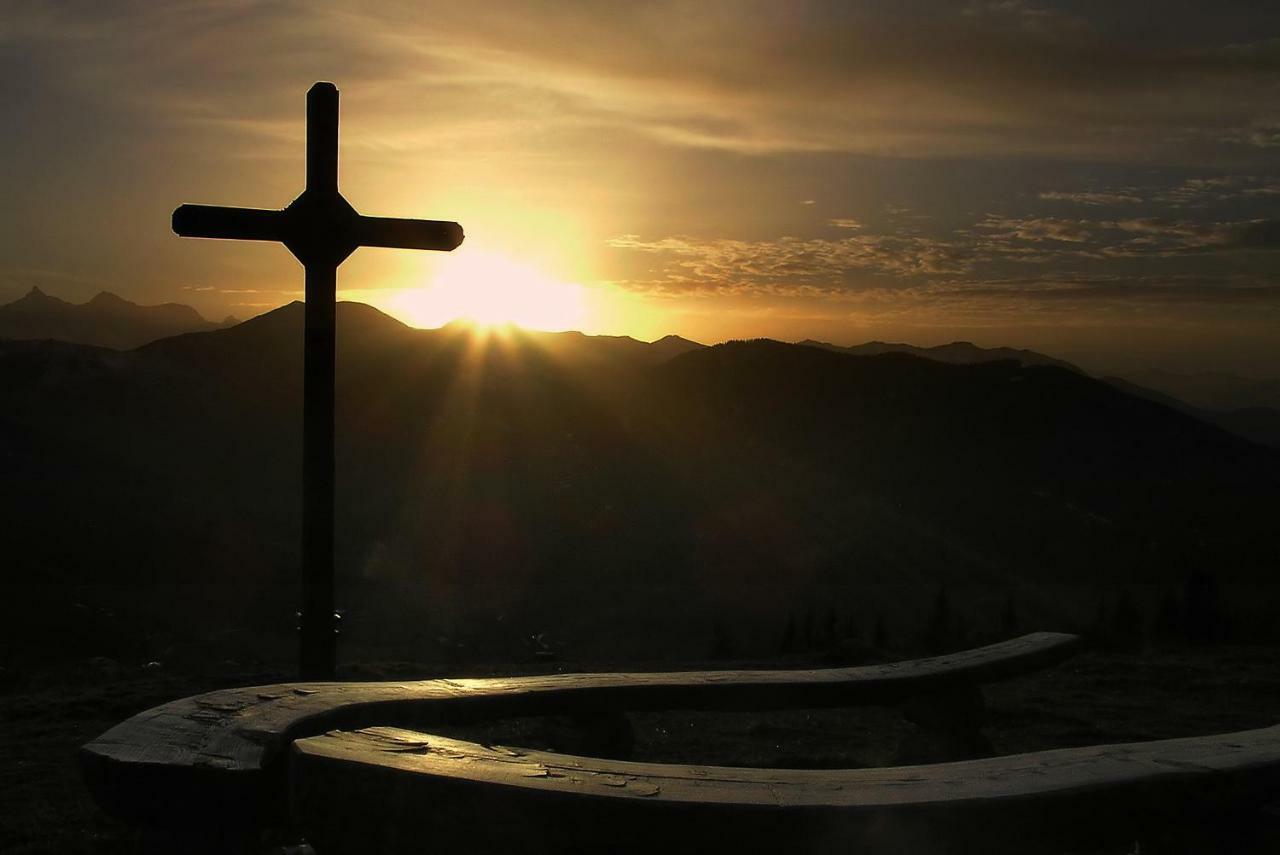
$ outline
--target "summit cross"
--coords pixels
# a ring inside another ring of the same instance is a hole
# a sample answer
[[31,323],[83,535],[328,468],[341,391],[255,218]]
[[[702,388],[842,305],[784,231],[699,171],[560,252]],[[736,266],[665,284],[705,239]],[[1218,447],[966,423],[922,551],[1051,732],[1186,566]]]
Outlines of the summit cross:
[[172,224],[175,234],[186,237],[282,242],[305,268],[305,308],[302,551],[302,595],[299,666],[302,679],[333,680],[336,661],[336,617],[334,606],[334,411],[336,269],[359,246],[451,251],[461,244],[464,232],[457,222],[370,217],[358,214],[338,191],[338,90],[332,83],[318,82],[307,92],[306,187],[283,211],[184,204],[173,212]]

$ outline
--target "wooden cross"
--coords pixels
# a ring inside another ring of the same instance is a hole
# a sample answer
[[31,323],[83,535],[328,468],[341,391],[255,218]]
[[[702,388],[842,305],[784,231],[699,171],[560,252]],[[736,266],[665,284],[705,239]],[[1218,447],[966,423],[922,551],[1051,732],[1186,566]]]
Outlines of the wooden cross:
[[185,204],[173,211],[173,232],[185,237],[272,241],[282,242],[305,267],[305,314],[302,545],[302,606],[300,614],[300,671],[303,679],[322,680],[334,678],[336,646],[336,618],[334,608],[334,413],[336,269],[359,246],[451,251],[462,243],[464,230],[454,222],[367,217],[357,213],[338,191],[338,90],[332,83],[318,82],[307,92],[306,186],[304,192],[281,211]]

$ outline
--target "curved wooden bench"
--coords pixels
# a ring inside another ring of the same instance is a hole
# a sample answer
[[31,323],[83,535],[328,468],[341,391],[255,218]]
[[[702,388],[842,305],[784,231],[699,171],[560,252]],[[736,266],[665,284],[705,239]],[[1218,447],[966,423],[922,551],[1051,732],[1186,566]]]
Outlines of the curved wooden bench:
[[624,762],[482,745],[392,727],[332,733],[295,742],[291,767],[293,812],[303,831],[319,853],[405,853],[448,850],[455,843],[477,852],[723,852],[727,839],[736,851],[828,851],[943,852],[1041,851],[1043,844],[1128,843],[1173,820],[1222,809],[1240,810],[1276,791],[1280,783],[1280,726],[1223,735],[1048,751],[953,763],[850,770],[776,770]]
[[530,677],[365,683],[302,683],[231,689],[183,699],[148,710],[116,726],[81,748],[80,759],[85,779],[96,801],[111,813],[136,825],[194,830],[233,823],[248,827],[276,824],[287,819],[287,749],[294,740],[332,730],[384,725],[416,727],[510,716],[603,711],[681,709],[793,709],[884,704],[1006,678],[1058,662],[1075,652],[1077,636],[1057,633],[1034,633],[1010,641],[943,656],[886,664],[824,670],[577,674]]

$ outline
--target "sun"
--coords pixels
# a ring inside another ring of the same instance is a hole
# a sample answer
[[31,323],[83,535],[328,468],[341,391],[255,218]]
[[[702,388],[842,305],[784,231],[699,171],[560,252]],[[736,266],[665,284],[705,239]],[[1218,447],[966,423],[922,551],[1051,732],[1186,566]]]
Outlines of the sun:
[[430,281],[419,287],[402,288],[389,302],[393,312],[415,326],[438,327],[455,320],[466,320],[483,328],[511,324],[530,329],[557,331],[582,328],[587,319],[585,289],[580,285],[561,282],[534,267],[504,255],[480,249],[467,250],[465,246],[441,260]]

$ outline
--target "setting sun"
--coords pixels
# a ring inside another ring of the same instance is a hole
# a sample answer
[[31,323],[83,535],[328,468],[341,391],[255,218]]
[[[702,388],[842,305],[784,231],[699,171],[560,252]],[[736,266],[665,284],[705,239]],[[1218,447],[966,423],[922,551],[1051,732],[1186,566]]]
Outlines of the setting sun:
[[583,286],[558,281],[537,268],[500,254],[478,249],[469,251],[464,247],[443,259],[429,281],[420,286],[400,289],[386,298],[388,309],[414,326],[437,327],[455,320],[467,320],[482,326],[514,324],[527,328],[554,331],[581,328],[588,318]]

